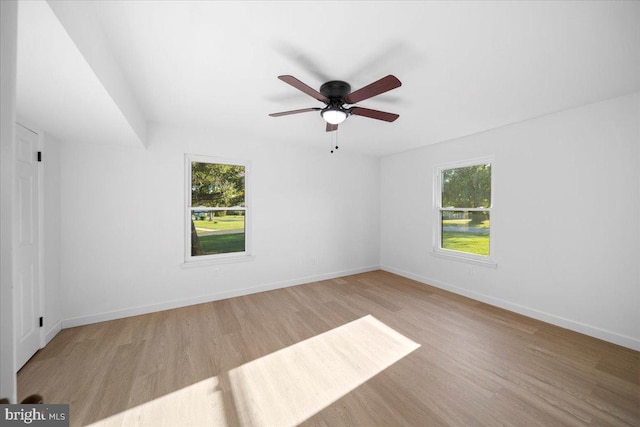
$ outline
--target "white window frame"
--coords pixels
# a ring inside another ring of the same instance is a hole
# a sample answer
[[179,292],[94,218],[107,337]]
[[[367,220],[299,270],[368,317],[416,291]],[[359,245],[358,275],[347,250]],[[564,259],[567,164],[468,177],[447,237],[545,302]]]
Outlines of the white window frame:
[[[185,154],[185,197],[184,238],[185,236],[184,247],[185,261],[183,266],[187,267],[246,261],[253,259],[251,248],[251,238],[252,234],[251,219],[252,215],[251,208],[251,166],[249,161],[209,156],[190,154]],[[240,207],[226,208],[213,208],[210,210],[243,210],[245,213],[245,251],[216,254],[193,256],[191,254],[191,217],[193,208],[192,205],[192,162],[221,164],[237,166],[243,166],[245,171],[244,206]]]
[[[494,218],[495,178],[495,158],[491,156],[477,158],[437,165],[434,167],[434,180],[433,203],[434,208],[433,221],[433,248],[432,255],[469,263],[492,267],[497,267],[495,260]],[[442,208],[442,177],[445,170],[471,166],[491,163],[491,195],[490,206],[486,208]],[[489,256],[475,254],[443,248],[442,247],[442,228],[441,221],[443,211],[461,211],[484,211],[489,212],[491,224],[490,228],[489,241]]]

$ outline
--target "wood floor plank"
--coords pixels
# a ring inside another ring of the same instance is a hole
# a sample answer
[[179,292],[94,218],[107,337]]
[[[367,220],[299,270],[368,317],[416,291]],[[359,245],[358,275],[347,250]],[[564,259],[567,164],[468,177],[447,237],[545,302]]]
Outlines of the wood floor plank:
[[[187,413],[189,402],[182,401],[181,395],[192,396],[203,387],[221,402],[211,406],[222,412],[215,415],[228,426],[236,426],[248,418],[235,403],[242,392],[228,375],[232,370],[274,354],[369,315],[421,346],[336,400],[324,404],[304,422],[305,426],[471,425],[566,426],[640,426],[640,353],[435,288],[386,272],[376,271],[256,294],[63,330],[28,362],[18,374],[19,398],[39,392],[48,403],[71,403],[71,426],[84,426],[110,418],[117,426],[121,419],[154,426],[163,426],[163,419],[153,419],[152,406],[136,415],[146,405],[166,400]],[[218,385],[210,391],[205,380]]]

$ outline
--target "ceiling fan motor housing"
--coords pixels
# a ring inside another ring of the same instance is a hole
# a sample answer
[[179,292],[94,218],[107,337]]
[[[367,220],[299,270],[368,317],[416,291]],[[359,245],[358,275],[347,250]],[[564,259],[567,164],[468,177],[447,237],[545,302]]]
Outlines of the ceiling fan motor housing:
[[335,80],[336,81],[330,81],[323,84],[320,89],[320,93],[332,101],[342,101],[342,103],[345,103],[344,99],[351,91],[351,87],[347,82]]
[[325,108],[320,112],[323,117],[325,112],[331,110],[340,111],[344,113],[344,118],[339,121],[341,121],[349,115],[350,111],[342,105],[346,104],[345,97],[351,92],[351,87],[347,82],[337,80],[324,83],[320,88],[320,93],[330,100]]

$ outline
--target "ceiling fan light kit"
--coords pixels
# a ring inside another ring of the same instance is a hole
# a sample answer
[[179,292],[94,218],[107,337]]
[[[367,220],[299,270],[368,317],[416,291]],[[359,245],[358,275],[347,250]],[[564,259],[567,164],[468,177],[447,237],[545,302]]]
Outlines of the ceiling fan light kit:
[[272,117],[276,117],[320,110],[321,117],[327,122],[326,129],[327,133],[338,130],[338,125],[345,121],[348,116],[355,115],[390,122],[395,121],[400,115],[391,113],[356,106],[348,107],[344,105],[352,105],[401,86],[401,82],[394,75],[389,75],[374,82],[352,93],[351,86],[346,82],[337,80],[326,82],[320,87],[320,91],[317,91],[291,75],[280,75],[279,79],[310,96],[326,104],[326,108],[308,108],[268,114]]
[[327,107],[321,111],[321,115],[326,122],[333,125],[337,125],[343,122],[347,117],[347,112],[342,110],[338,107]]

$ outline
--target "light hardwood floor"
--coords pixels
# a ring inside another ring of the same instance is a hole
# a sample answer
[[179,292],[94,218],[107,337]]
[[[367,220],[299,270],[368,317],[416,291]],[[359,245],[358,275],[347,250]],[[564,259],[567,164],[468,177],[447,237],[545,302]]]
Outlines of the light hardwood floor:
[[[18,374],[19,399],[37,392],[49,403],[70,403],[72,425],[87,425],[158,401],[166,414],[153,425],[172,425],[167,415],[185,396],[193,402],[215,392],[220,401],[220,423],[230,425],[247,424],[245,414],[238,414],[238,394],[242,392],[229,383],[235,369],[255,360],[268,361],[274,353],[286,357],[293,369],[302,341],[317,342],[328,333],[335,338],[344,325],[370,315],[417,345],[408,349],[405,355],[334,401],[323,401],[317,412],[304,420],[304,425],[332,426],[349,425],[372,426],[503,425],[526,426],[583,425],[640,426],[640,353],[434,288],[385,272],[377,271],[199,305],[63,330],[28,362]],[[312,385],[298,393],[302,399],[315,393]],[[125,421],[128,426],[143,422],[135,415]],[[367,369],[356,361],[348,369]],[[361,357],[376,359],[377,350]]]

